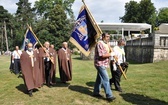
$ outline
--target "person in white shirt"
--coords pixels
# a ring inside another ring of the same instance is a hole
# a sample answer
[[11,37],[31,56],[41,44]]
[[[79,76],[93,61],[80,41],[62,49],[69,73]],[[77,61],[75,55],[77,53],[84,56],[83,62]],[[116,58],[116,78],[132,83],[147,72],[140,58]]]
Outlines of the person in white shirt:
[[111,86],[113,82],[114,83],[115,89],[116,90],[120,92],[122,92],[122,90],[120,86],[120,80],[122,73],[119,67],[120,64],[120,66],[125,62],[126,62],[124,47],[125,45],[125,41],[123,39],[119,39],[118,41],[118,45],[113,48],[113,50],[115,54],[115,57],[117,58],[111,57],[110,66],[112,77],[110,80],[110,84]]
[[21,70],[20,61],[20,57],[22,53],[22,51],[18,49],[20,48],[17,46],[16,45],[15,49],[12,54],[12,62],[14,62],[14,72],[15,74],[19,74]]

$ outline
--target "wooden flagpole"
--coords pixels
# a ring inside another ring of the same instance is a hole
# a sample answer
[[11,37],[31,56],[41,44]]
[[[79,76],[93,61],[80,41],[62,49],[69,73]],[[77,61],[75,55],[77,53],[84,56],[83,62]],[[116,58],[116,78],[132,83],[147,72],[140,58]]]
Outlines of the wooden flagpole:
[[98,27],[94,29],[99,29],[97,31],[101,34],[102,34],[102,30],[100,28],[97,24],[89,9],[85,3],[84,0],[81,1],[84,3],[84,7],[85,6],[88,13],[92,21],[90,21],[94,23],[92,23],[95,28],[95,26]]
[[[47,52],[44,47],[39,40],[33,31],[31,27],[27,24],[29,29],[30,29],[36,39],[39,43],[42,48],[45,52],[46,54]],[[52,60],[50,56],[49,58],[53,64],[54,64],[53,58]]]
[[[127,80],[127,79],[126,75],[121,66],[122,65],[118,65],[120,70],[122,73],[125,79]],[[116,62],[118,61],[116,57],[113,57]],[[110,48],[111,48],[111,47],[110,46]]]
[[127,80],[126,74],[125,73],[120,65],[118,65],[120,70],[122,73],[125,79]]

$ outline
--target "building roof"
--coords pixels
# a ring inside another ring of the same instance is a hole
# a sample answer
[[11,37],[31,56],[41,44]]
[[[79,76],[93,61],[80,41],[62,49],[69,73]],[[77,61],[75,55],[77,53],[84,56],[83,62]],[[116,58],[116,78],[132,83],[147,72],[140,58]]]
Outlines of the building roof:
[[162,23],[159,27],[159,28],[158,32],[161,33],[168,33],[168,23]]
[[150,29],[150,33],[151,31],[151,25],[150,24],[142,23],[98,23],[99,27],[103,30],[117,30],[132,31],[140,31]]

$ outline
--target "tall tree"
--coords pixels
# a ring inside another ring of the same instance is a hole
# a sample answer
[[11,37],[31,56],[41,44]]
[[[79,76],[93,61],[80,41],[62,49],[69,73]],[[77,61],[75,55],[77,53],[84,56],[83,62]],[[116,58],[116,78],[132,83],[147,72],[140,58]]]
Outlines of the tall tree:
[[19,0],[19,2],[15,4],[18,6],[15,16],[17,18],[15,18],[16,20],[15,21],[17,22],[16,27],[17,27],[15,31],[15,39],[14,43],[15,41],[18,45],[18,46],[22,47],[21,46],[23,42],[22,42],[24,38],[24,34],[25,34],[27,28],[27,24],[28,24],[32,25],[34,21],[35,13],[34,15],[34,10],[35,9],[31,8],[31,3],[28,2],[28,0]]
[[[12,17],[13,16],[9,13],[8,12],[6,9],[5,10],[3,6],[0,6],[0,36],[1,40],[0,38],[1,42],[0,45],[1,43],[1,50],[9,50],[8,47],[8,36],[6,36],[11,34],[9,34],[10,30],[10,26],[9,28],[10,24],[10,20]],[[5,42],[6,44],[3,43]],[[5,38],[5,41],[4,40]]]
[[159,9],[158,18],[158,25],[160,25],[162,23],[168,23],[168,8],[166,6],[165,8],[161,8]]
[[32,24],[34,20],[34,17],[35,15],[33,11],[35,10],[32,8],[31,7],[31,3],[28,2],[28,0],[19,0],[19,2],[15,4],[18,6],[16,13],[16,16],[21,25],[22,28],[23,26],[24,30],[27,26],[27,24]]
[[152,4],[151,0],[141,0],[139,5],[139,9],[140,15],[139,14],[140,18],[139,16],[139,22],[144,23],[148,23],[152,25],[154,28],[156,24],[156,10],[153,3]]
[[47,17],[48,19],[49,13],[56,5],[61,5],[66,13],[72,18],[73,18],[73,12],[71,8],[74,1],[75,0],[40,0],[35,2],[35,7],[37,11],[38,14],[43,17],[43,15],[46,19]]
[[34,27],[33,28],[36,33],[36,34],[42,44],[43,43],[46,41],[50,41],[50,37],[52,40],[53,36],[50,32],[49,34],[49,27],[48,29],[49,22],[50,21],[43,18],[39,19],[38,20]]
[[141,0],[140,3],[134,2],[136,1],[131,1],[127,3],[126,2],[125,9],[125,15],[122,17],[120,17],[121,21],[124,22],[142,23],[148,23],[152,25],[154,27],[156,24],[156,10],[153,3],[152,4],[151,0]]
[[51,42],[55,43],[55,45],[58,49],[60,47],[62,42],[64,41],[68,41],[70,33],[70,24],[68,20],[67,19],[66,12],[65,14],[63,7],[61,5],[57,5],[50,11],[49,16],[49,23],[48,28],[49,26],[49,32],[52,33],[55,38],[54,39],[53,38]]
[[134,23],[138,23],[139,18],[138,20],[139,14],[139,4],[135,1],[130,1],[130,2],[125,4],[125,15],[122,17],[120,17],[121,21],[124,22]]

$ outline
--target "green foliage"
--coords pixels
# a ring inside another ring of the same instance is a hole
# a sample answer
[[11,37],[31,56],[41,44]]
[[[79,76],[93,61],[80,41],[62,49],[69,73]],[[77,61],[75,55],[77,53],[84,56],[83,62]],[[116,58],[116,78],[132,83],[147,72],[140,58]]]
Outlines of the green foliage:
[[[43,18],[39,20],[41,21],[37,21],[36,29],[35,33],[36,32],[41,42],[42,39],[42,43],[44,40],[48,40],[50,43],[54,44],[55,48],[58,49],[60,48],[63,41],[68,41],[68,40],[70,37],[70,30],[72,27],[71,23],[70,25],[70,20],[73,20],[73,18],[69,19],[67,19],[67,16],[73,17],[72,15],[73,13],[71,7],[74,0],[49,0],[51,1],[45,0],[40,0],[35,2],[35,7],[37,11],[37,13]],[[71,43],[70,46],[72,46]],[[41,23],[38,23],[39,22]]]
[[72,18],[73,18],[73,13],[71,8],[74,1],[75,0],[40,0],[35,2],[35,7],[38,14],[43,17],[43,15],[46,19],[47,17],[48,19],[49,13],[55,6],[60,5],[61,5],[65,12]]
[[70,24],[62,7],[63,6],[57,5],[49,12],[48,17],[48,19],[47,20],[43,19],[39,20],[36,26],[35,31],[36,29],[37,36],[42,43],[44,43],[44,41],[48,41],[53,44],[54,44],[55,48],[58,49],[61,47],[63,41],[68,41],[68,40],[70,37]]
[[135,1],[130,1],[130,2],[125,4],[125,15],[122,17],[120,17],[121,21],[124,22],[134,23],[138,23],[139,11],[138,7],[139,9],[139,4]]
[[13,41],[13,43],[11,43],[10,49],[13,50],[16,45],[20,47],[22,46],[25,33],[26,33],[27,28],[27,24],[33,25],[31,24],[33,24],[35,15],[33,11],[34,11],[32,7],[31,9],[31,3],[28,2],[28,0],[19,0],[19,2],[15,4],[18,6],[15,16],[12,18],[11,18],[10,22],[11,20],[11,26],[13,31],[13,35],[9,40],[9,42],[12,42]]
[[152,25],[154,28],[156,24],[156,10],[153,3],[152,4],[151,0],[141,0],[139,6],[140,17],[138,18],[140,19],[139,22],[144,23],[148,23]]
[[49,32],[49,30],[47,26],[48,26],[49,22],[49,21],[43,18],[41,19],[39,19],[33,28],[34,31],[38,38],[42,44],[46,41],[49,41],[50,36],[52,36]]
[[152,4],[151,0],[141,0],[140,3],[138,3],[135,1],[131,1],[127,3],[126,2],[125,9],[125,15],[122,17],[120,17],[121,21],[127,23],[125,22],[134,23],[148,23],[152,25],[154,27],[156,24],[156,10],[153,3]]
[[74,51],[73,54],[75,55],[79,55],[81,54],[77,51]]
[[0,43],[1,41],[0,46],[0,51],[6,51],[5,37],[4,34],[5,33],[4,26],[4,21],[6,24],[6,30],[8,39],[10,43],[7,45],[9,45],[9,49],[13,43],[11,43],[13,42],[9,40],[12,39],[13,39],[13,34],[11,32],[13,28],[12,23],[13,16],[9,13],[8,12],[3,6],[0,6]]
[[168,8],[166,6],[165,8],[161,8],[159,9],[158,18],[158,25],[160,25],[162,23],[168,23]]
[[32,24],[33,23],[35,14],[32,12],[34,11],[31,7],[31,3],[28,2],[28,0],[19,0],[19,2],[15,4],[18,6],[16,13],[16,15],[18,22],[20,23],[20,27],[23,31],[24,30],[27,28],[27,24]]
[[4,7],[0,5],[0,24],[1,26],[4,21],[8,22],[10,19],[10,15],[6,9],[4,9]]

